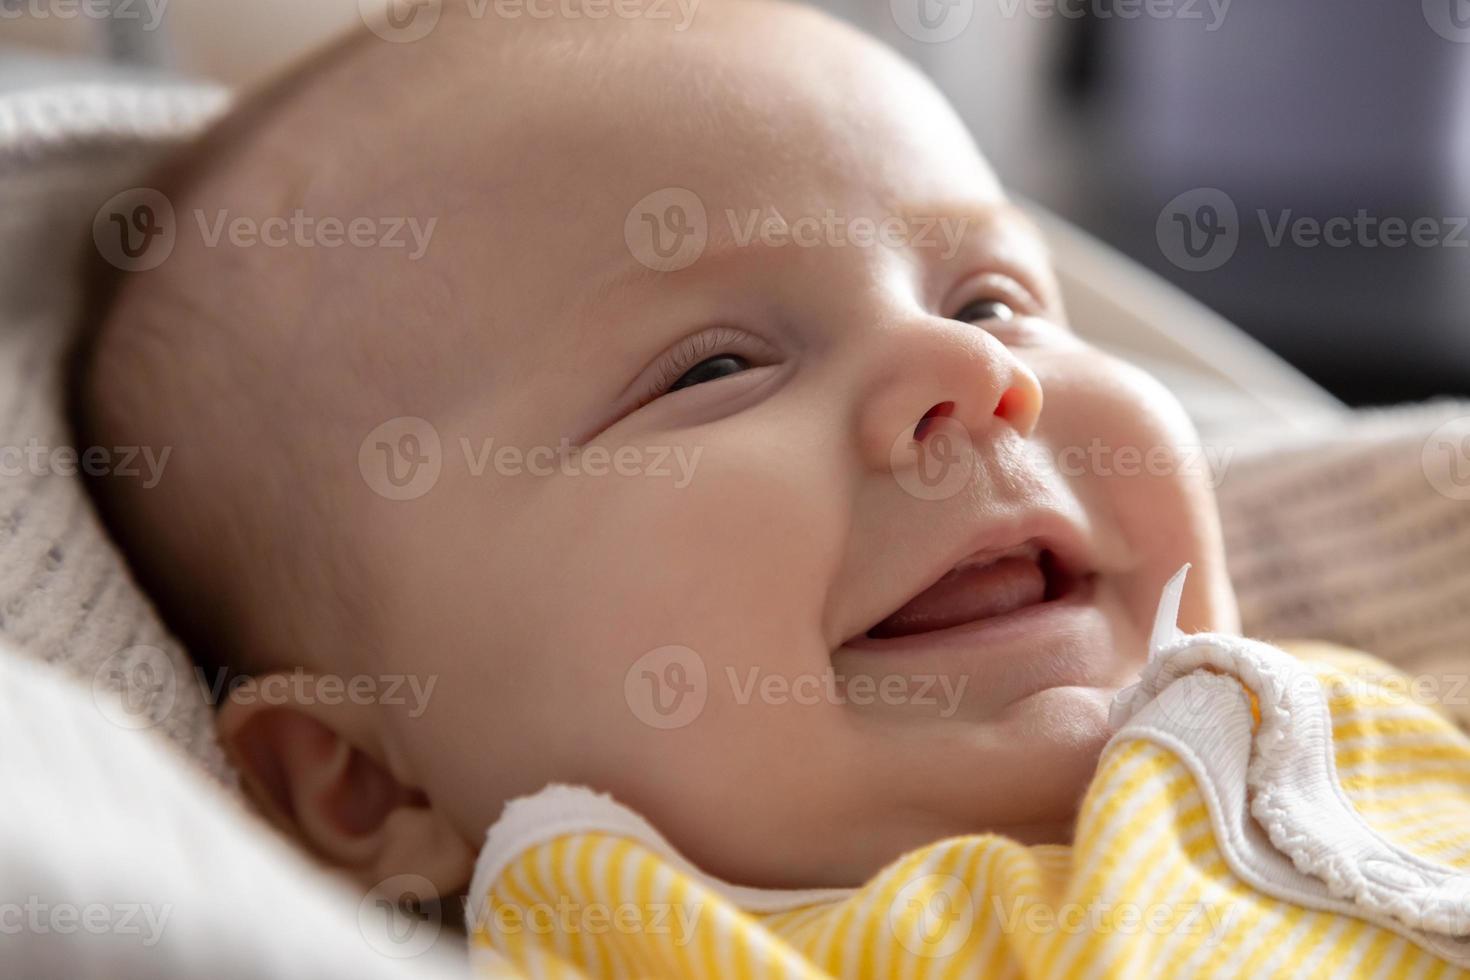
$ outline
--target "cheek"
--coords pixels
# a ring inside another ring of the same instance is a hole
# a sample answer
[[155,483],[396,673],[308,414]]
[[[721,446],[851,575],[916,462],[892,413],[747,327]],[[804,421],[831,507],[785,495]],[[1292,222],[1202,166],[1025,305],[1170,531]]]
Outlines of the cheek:
[[816,628],[822,587],[830,578],[844,535],[843,511],[818,454],[789,451],[789,441],[731,426],[713,428],[702,441],[696,428],[679,448],[699,462],[685,484],[653,477],[568,481],[539,500],[540,520],[557,525],[561,555],[537,571],[563,594],[575,597],[578,608],[555,611],[557,629],[595,623],[618,637],[624,654],[673,643],[718,650],[734,646],[742,659],[758,662]]
[[1193,565],[1182,619],[1190,629],[1235,629],[1214,495],[1219,456],[1218,448],[1204,446],[1178,400],[1152,377],[1134,367],[1094,352],[1055,366],[1043,380],[1047,400],[1039,436],[1046,441],[1063,476],[1104,527],[1098,529],[1123,570],[1124,598],[1139,625],[1151,622],[1161,586],[1186,561]]
[[[658,795],[670,772],[690,796],[718,795],[722,772],[747,770],[755,757],[779,758],[811,711],[766,717],[757,706],[727,704],[752,674],[818,673],[830,663],[817,615],[844,530],[844,510],[819,454],[785,451],[788,441],[744,433],[679,446],[695,466],[634,475],[552,476],[535,485],[443,480],[435,492],[435,516],[418,527],[413,555],[401,562],[399,650],[411,651],[417,670],[437,674],[439,686],[428,713],[399,727],[407,751],[464,832],[476,840],[507,798],[535,791],[551,779],[587,782],[659,811],[672,804]],[[689,703],[679,692],[696,682],[705,688],[696,722],[665,729]],[[501,746],[536,746],[535,752],[500,750]]]

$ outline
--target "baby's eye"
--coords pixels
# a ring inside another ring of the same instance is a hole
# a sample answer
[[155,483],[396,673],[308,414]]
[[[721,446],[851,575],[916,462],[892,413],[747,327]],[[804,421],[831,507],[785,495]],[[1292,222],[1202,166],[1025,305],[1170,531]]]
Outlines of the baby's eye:
[[958,321],[979,324],[989,321],[1007,322],[1015,318],[1015,312],[1009,304],[1001,300],[985,298],[973,301],[966,304],[950,318]]
[[[759,377],[764,368],[775,366],[781,359],[781,351],[760,337],[739,327],[719,325],[685,338],[647,370],[636,386],[641,391],[633,411],[677,391],[740,375],[751,375],[743,381],[749,382]],[[743,390],[739,382],[731,382],[730,394]]]
[[680,375],[668,388],[670,392],[712,381],[750,369],[752,363],[742,356],[731,354],[722,354],[705,359]]

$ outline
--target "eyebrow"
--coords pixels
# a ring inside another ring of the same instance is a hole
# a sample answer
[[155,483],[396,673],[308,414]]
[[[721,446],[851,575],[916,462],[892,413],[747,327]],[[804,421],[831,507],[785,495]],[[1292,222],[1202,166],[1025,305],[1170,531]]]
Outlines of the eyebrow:
[[[697,259],[686,269],[665,272],[642,263],[629,251],[615,267],[616,271],[598,281],[585,303],[592,306],[600,305],[616,294],[686,272],[706,275],[752,249],[793,246],[769,246],[759,241],[741,242],[725,218],[729,212],[720,212],[719,216],[707,215],[709,239]],[[880,224],[893,216],[911,225],[924,221],[957,220],[965,222],[965,236],[975,234],[972,223],[982,229],[1010,228],[1032,238],[1041,246],[1043,255],[1049,255],[1050,251],[1038,227],[1024,210],[1006,199],[990,202],[939,202],[934,206],[908,206],[892,210],[882,216],[858,215]]]

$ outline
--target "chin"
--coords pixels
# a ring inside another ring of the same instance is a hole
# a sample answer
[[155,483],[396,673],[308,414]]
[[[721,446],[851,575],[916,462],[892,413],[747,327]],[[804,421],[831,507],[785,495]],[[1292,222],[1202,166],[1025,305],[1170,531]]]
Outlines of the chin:
[[1058,685],[1035,692],[1008,705],[1001,713],[998,720],[1004,723],[1022,722],[1044,725],[1046,730],[1034,733],[1049,739],[1094,738],[1100,735],[1104,742],[1111,733],[1108,721],[1112,700],[1121,688],[1112,686]]
[[997,719],[998,723],[1015,732],[1020,752],[1045,766],[1066,764],[1086,769],[1085,777],[1090,778],[1103,748],[1113,733],[1109,720],[1111,703],[1118,689],[1083,686],[1059,686],[1046,689],[1021,699],[1006,707]]
[[1113,733],[1108,718],[1116,688],[1065,686],[1040,691],[1009,705],[998,720],[1015,737],[1016,757],[1010,766],[1026,789],[1026,813],[1016,813],[1007,822],[1016,828],[1012,836],[1025,837],[1020,831],[1026,824],[1042,828],[1065,823],[1067,840],[1070,841],[1070,826],[1096,770],[1102,752]]

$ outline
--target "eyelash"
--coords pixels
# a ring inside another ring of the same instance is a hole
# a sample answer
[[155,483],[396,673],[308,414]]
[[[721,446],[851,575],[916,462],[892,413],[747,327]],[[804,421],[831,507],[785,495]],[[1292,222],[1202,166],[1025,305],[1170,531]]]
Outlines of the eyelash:
[[947,316],[952,319],[968,306],[974,303],[987,300],[1007,304],[1017,316],[1030,316],[1038,314],[1039,305],[1030,290],[1006,274],[988,273],[977,278],[973,287],[964,294],[965,298],[954,306],[954,313]]
[[770,346],[765,342],[738,328],[722,326],[689,337],[682,341],[663,358],[653,379],[639,402],[640,407],[667,393],[670,386],[686,372],[710,357],[732,354],[743,356],[755,361],[772,356]]

